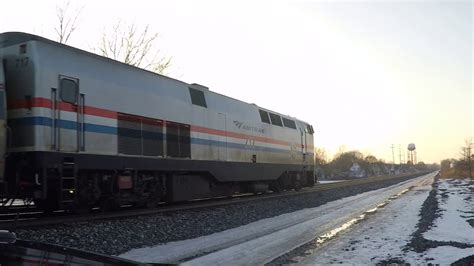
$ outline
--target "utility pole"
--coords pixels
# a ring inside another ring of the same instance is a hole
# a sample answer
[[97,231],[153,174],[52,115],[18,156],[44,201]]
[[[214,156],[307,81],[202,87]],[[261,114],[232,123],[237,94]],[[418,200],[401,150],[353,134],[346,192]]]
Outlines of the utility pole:
[[394,149],[395,147],[392,143],[391,147],[392,151],[392,160],[393,158],[392,163],[392,171],[395,171],[394,164],[395,164]]
[[469,152],[468,165],[469,163],[469,176],[472,181],[472,165],[473,153],[472,151],[474,143],[473,144],[472,139],[471,137],[471,141],[468,146]]
[[467,161],[468,162],[469,170],[469,176],[472,181],[472,165],[473,153],[472,151],[474,143],[473,144],[472,139],[471,137],[471,141],[470,144],[468,140],[469,146],[468,144],[469,153],[469,157]]
[[392,159],[393,165],[395,163],[394,150],[395,147],[392,143],[391,147],[392,151]]
[[402,155],[401,150],[401,146],[399,143],[399,163],[401,166],[402,162]]

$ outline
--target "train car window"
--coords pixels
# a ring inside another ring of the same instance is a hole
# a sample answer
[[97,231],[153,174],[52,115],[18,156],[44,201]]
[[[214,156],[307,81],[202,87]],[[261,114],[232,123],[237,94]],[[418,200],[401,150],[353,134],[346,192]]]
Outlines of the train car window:
[[142,138],[141,121],[140,117],[133,116],[124,114],[118,114],[118,133],[118,152],[121,154],[138,155],[142,155]]
[[283,122],[283,124],[284,126],[289,128],[296,129],[296,125],[294,121],[286,118],[282,118]]
[[190,95],[192,103],[192,104],[204,107],[208,108],[207,107],[207,105],[204,94],[203,92],[192,88],[189,88]]
[[118,113],[118,152],[121,154],[137,155],[156,156],[164,156],[163,145],[163,121],[144,117]]
[[261,121],[265,123],[270,124],[270,120],[268,114],[268,112],[261,110],[259,110],[260,115],[261,119]]
[[281,119],[281,117],[279,115],[271,113],[269,113],[271,122],[273,125],[282,126],[283,126]]
[[147,156],[164,156],[163,147],[163,121],[153,119],[143,118],[142,127],[143,154]]
[[62,101],[67,102],[72,104],[76,104],[77,100],[78,90],[77,82],[71,79],[66,78],[62,78],[60,82],[60,96]]
[[166,138],[167,156],[170,157],[179,157],[179,124],[167,121],[166,124]]
[[179,157],[182,158],[189,158],[191,157],[190,136],[190,126],[188,125],[180,124],[179,131]]
[[190,158],[191,156],[190,125],[183,124],[167,121],[166,124],[166,139],[167,155],[168,157],[183,158]]
[[311,126],[309,124],[305,126],[307,126],[307,132],[311,134],[313,134],[314,133]]

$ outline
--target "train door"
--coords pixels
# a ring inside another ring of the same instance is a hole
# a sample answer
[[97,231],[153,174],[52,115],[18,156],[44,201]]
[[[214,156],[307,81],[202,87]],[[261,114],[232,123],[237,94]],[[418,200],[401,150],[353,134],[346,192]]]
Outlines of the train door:
[[304,146],[303,153],[303,154],[307,154],[308,152],[308,132],[307,130],[303,130],[303,141],[302,145]]
[[53,112],[53,145],[56,150],[67,152],[76,152],[84,149],[84,95],[79,93],[79,80],[74,78],[63,76],[59,76],[59,91],[53,90],[52,94]]
[[245,152],[245,158],[244,156],[245,162],[256,162],[256,150],[254,149],[255,145],[255,140],[254,140],[252,135],[251,134],[250,138],[246,139]]
[[7,137],[6,110],[6,98],[5,77],[3,69],[3,62],[0,62],[0,182],[4,181],[5,159],[5,155],[7,151],[7,144],[6,146]]
[[299,127],[301,139],[301,144],[302,162],[305,167],[307,162],[307,160],[306,159],[308,150],[307,149],[307,134],[308,134],[304,125],[302,126],[300,125]]
[[218,117],[218,125],[220,130],[225,132],[225,134],[223,135],[219,135],[219,142],[218,155],[218,159],[222,161],[226,161],[227,159],[227,138],[226,115],[219,112]]

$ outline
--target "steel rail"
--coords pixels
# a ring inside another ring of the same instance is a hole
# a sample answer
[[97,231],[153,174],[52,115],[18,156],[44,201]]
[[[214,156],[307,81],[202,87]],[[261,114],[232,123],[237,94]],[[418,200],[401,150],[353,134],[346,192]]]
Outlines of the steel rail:
[[226,197],[203,199],[177,203],[166,204],[150,209],[128,209],[111,212],[101,212],[78,215],[65,212],[62,215],[58,213],[52,213],[56,216],[47,216],[43,213],[39,213],[39,217],[28,217],[24,220],[19,215],[16,220],[0,220],[0,229],[5,229],[10,230],[18,228],[45,226],[60,224],[64,224],[76,222],[85,222],[101,220],[119,219],[123,218],[150,215],[162,213],[214,207],[240,203],[251,202],[257,200],[263,200],[288,197],[302,195],[310,193],[314,193],[352,186],[356,186],[396,179],[417,177],[427,173],[423,172],[421,173],[415,173],[399,175],[373,177],[322,184],[317,184],[313,187],[309,188],[304,188],[298,191],[291,190],[280,193],[250,194],[243,194],[230,197]]

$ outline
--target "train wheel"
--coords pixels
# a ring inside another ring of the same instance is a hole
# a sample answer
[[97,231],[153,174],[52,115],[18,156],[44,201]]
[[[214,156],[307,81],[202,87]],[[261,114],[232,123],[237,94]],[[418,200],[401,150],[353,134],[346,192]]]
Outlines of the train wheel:
[[302,188],[301,182],[298,180],[295,182],[295,191],[300,191]]
[[316,180],[314,176],[308,175],[307,180],[308,180],[307,185],[309,187],[314,187],[316,182],[315,180]]
[[109,211],[113,211],[119,209],[120,206],[116,199],[112,197],[110,197],[105,199],[101,202],[100,207],[103,212]]
[[146,203],[146,207],[149,208],[155,208],[159,206],[160,200],[158,199],[149,199]]
[[49,198],[47,199],[35,199],[34,202],[35,206],[36,206],[41,210],[46,213],[50,213],[58,209],[57,203],[56,200]]
[[77,214],[86,215],[84,214],[89,214],[91,211],[92,207],[88,205],[79,205],[75,207],[74,207],[72,211]]
[[294,178],[294,187],[295,191],[297,191],[301,190],[302,186],[301,178],[302,179],[300,172],[299,174],[298,172]]
[[281,182],[279,181],[281,180],[277,180],[273,182],[272,182],[270,186],[270,190],[271,190],[276,193],[281,193],[283,190],[283,186]]

